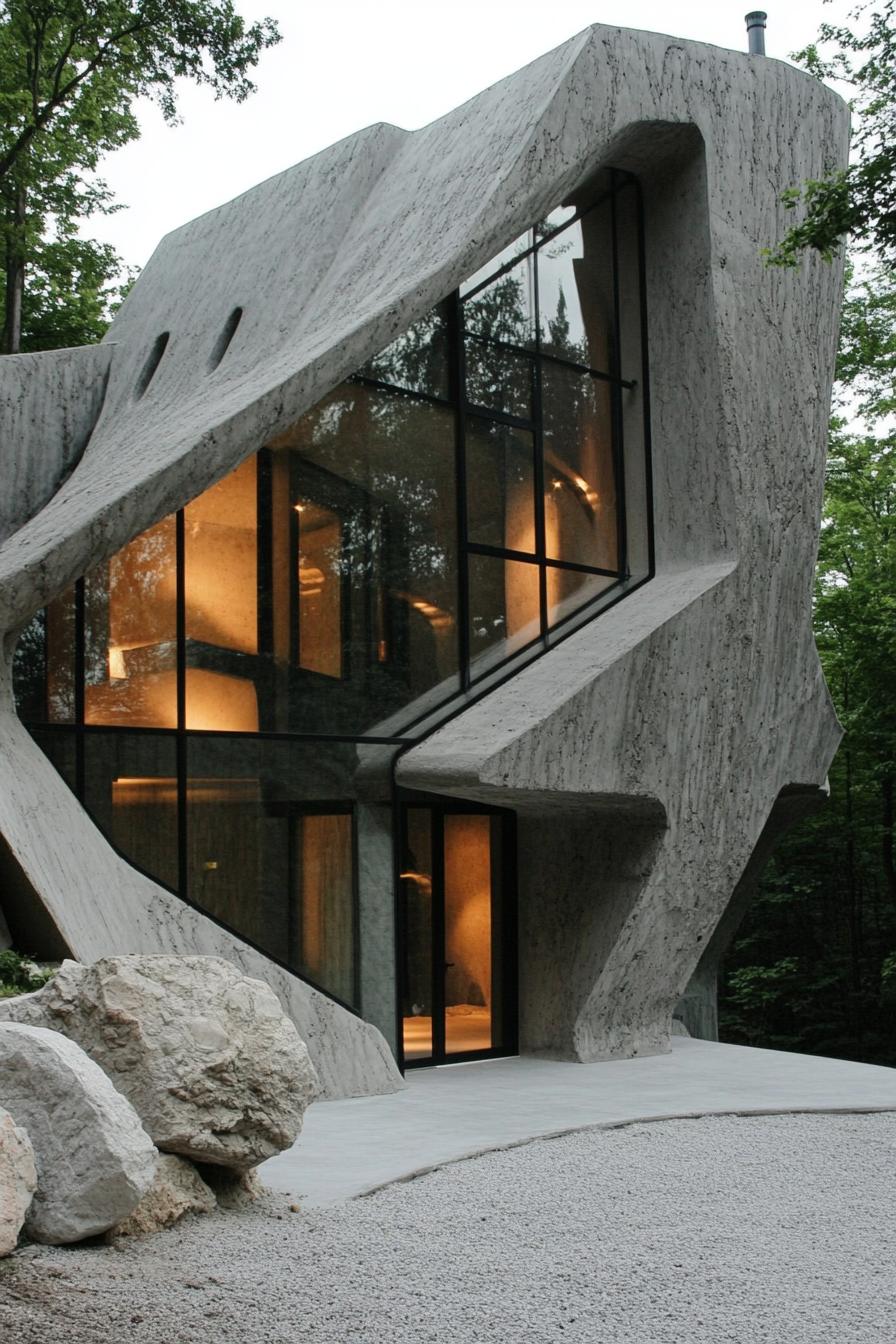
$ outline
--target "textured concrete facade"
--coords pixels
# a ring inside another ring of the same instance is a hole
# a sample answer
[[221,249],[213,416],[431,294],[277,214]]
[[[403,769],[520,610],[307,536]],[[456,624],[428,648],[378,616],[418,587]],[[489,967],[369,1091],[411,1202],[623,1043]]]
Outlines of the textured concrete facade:
[[[521,1046],[530,1051],[586,1060],[667,1049],[672,1013],[727,907],[781,794],[818,793],[840,736],[811,637],[810,604],[841,276],[810,258],[794,273],[765,269],[760,253],[785,227],[780,190],[844,162],[848,126],[844,104],[816,82],[779,63],[655,35],[594,27],[420,132],[374,125],[172,234],[157,249],[101,347],[0,362],[4,455],[15,449],[17,495],[0,548],[0,620],[7,661],[23,623],[92,566],[232,470],[557,203],[580,195],[602,164],[637,174],[645,203],[656,576],[402,757],[397,780],[410,787],[515,808],[521,815]],[[16,718],[5,678],[0,716],[0,825],[15,880],[79,960],[126,951],[219,953],[269,980],[295,1019],[329,1095],[392,1089],[399,1080],[383,1037],[134,870],[112,851]],[[235,309],[243,310],[223,362],[215,363]]]

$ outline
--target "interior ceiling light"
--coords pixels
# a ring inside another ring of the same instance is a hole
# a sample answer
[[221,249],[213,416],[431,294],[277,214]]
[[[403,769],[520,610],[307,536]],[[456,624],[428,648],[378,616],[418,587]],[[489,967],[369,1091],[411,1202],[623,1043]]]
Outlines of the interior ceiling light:
[[424,893],[429,894],[432,888],[432,879],[426,874],[410,871],[400,872],[400,879],[412,882],[421,889]]
[[440,631],[452,627],[454,623],[454,618],[450,613],[440,608],[435,604],[407,592],[399,591],[394,594],[399,599],[406,602],[415,610],[425,617],[434,630]]

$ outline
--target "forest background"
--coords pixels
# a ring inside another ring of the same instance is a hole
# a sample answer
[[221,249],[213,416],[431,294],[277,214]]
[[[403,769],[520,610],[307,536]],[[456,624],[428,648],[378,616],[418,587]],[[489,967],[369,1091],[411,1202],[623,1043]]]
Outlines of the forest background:
[[896,35],[893,1],[862,5],[850,13],[851,26],[828,24],[796,60],[817,77],[844,82],[853,108],[853,153],[849,169],[827,179],[791,188],[784,196],[799,220],[768,257],[770,265],[806,265],[805,253],[812,250],[827,261],[850,239],[814,605],[815,634],[826,677],[845,735],[830,772],[830,802],[780,841],[760,883],[758,894],[728,953],[720,984],[720,1035],[723,1040],[896,1065],[896,869],[894,865],[894,794],[896,779],[896,268]]
[[[824,669],[846,735],[830,776],[831,802],[781,840],[746,919],[729,951],[719,986],[721,1039],[896,1065],[896,870],[894,866],[894,792],[896,788],[896,292],[896,38],[893,0],[854,9],[848,26],[829,25],[796,59],[819,78],[833,79],[854,100],[855,158],[849,171],[819,183],[793,184],[787,196],[797,224],[767,257],[770,265],[807,265],[807,250],[828,258],[851,238],[815,602],[815,631]],[[137,100],[153,98],[168,122],[178,120],[178,102],[189,83],[210,86],[216,95],[239,103],[255,90],[250,76],[264,50],[278,42],[277,26],[268,19],[246,24],[229,0],[0,0],[0,302],[4,352],[90,343],[100,339],[130,274],[114,246],[88,238],[83,221],[120,208],[97,172],[105,155],[140,137]]]

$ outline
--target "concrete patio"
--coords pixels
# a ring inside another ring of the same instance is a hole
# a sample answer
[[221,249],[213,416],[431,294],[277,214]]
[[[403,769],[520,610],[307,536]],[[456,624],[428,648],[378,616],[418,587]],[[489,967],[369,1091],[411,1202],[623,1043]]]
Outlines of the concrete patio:
[[512,1058],[409,1071],[406,1090],[390,1095],[316,1103],[307,1113],[303,1134],[293,1148],[262,1165],[259,1173],[267,1186],[292,1194],[307,1208],[338,1204],[388,1184],[473,1155],[524,1143],[531,1139],[593,1127],[609,1127],[640,1121],[715,1114],[768,1114],[794,1112],[866,1112],[896,1109],[896,1069],[826,1058],[713,1043],[675,1037],[671,1054],[587,1065],[526,1058]]

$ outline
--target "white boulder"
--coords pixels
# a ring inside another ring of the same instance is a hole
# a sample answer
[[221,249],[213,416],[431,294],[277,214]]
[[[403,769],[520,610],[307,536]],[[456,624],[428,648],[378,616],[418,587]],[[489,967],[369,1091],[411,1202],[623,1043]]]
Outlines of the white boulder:
[[37,1184],[36,1169],[33,1148],[25,1130],[17,1126],[9,1112],[0,1107],[0,1256],[6,1256],[14,1250]]
[[0,1001],[0,1018],[43,1024],[66,1034],[89,1054],[133,1105],[158,1148],[198,1161],[245,1171],[292,1144],[301,1130],[303,1113],[317,1092],[317,1077],[305,1046],[272,990],[219,957],[130,955],[108,957],[88,966],[66,960],[54,978],[37,993]]
[[213,1211],[217,1203],[215,1194],[190,1162],[171,1154],[159,1154],[156,1175],[152,1185],[130,1216],[113,1229],[113,1236],[131,1236],[146,1235],[170,1226],[189,1212],[206,1213]]
[[51,1244],[75,1242],[107,1230],[128,1216],[149,1188],[155,1174],[156,1152],[133,1107],[115,1088],[103,1071],[72,1041],[49,1029],[0,1021],[0,1101],[17,1123],[25,1128],[33,1146],[37,1171],[37,1188],[25,1220],[25,1232],[34,1240]]

